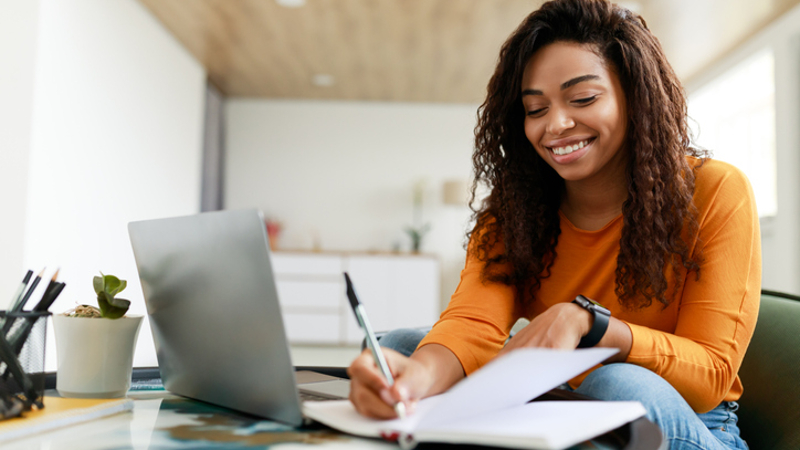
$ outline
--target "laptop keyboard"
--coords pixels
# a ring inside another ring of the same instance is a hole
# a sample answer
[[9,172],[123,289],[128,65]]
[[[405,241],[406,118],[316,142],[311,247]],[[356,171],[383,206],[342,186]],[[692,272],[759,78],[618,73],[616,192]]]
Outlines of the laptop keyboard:
[[323,401],[340,400],[342,399],[333,398],[328,396],[324,396],[315,394],[301,390],[299,391],[300,401]]

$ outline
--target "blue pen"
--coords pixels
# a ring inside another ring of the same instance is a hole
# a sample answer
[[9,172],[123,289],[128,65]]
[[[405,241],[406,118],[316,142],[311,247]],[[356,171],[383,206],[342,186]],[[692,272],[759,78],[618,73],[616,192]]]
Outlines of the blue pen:
[[[349,275],[345,272],[344,274],[347,288],[347,295],[357,320],[359,324],[366,336],[367,344],[371,351],[374,359],[390,386],[394,385],[394,379],[376,338],[370,324],[363,306],[358,299],[353,288]],[[404,419],[406,414],[405,406],[402,402],[398,402],[394,406],[395,411],[400,419]]]

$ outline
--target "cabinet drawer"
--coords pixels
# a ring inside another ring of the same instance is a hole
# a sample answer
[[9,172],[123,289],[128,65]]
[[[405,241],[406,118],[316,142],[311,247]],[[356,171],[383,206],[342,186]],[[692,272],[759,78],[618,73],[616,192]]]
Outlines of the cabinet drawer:
[[283,313],[284,324],[288,338],[291,343],[339,343],[340,337],[340,316],[336,314],[305,314]]
[[274,253],[271,258],[273,270],[278,278],[285,275],[294,276],[300,275],[305,276],[325,275],[336,276],[342,276],[342,257],[335,255],[313,255],[285,253]]
[[278,280],[276,284],[277,286],[279,300],[284,310],[289,311],[293,308],[320,308],[330,310],[325,312],[337,313],[340,308],[344,290],[343,283],[332,281],[310,281]]

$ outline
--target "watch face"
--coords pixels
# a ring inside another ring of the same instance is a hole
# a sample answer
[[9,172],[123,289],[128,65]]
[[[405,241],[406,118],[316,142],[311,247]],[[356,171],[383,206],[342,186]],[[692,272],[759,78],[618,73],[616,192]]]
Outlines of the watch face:
[[582,306],[587,309],[589,308],[598,310],[598,312],[605,313],[606,315],[610,315],[610,311],[601,304],[597,302],[582,295],[578,295],[575,300],[577,302]]
[[591,302],[596,309],[605,314],[610,315],[610,311],[601,304],[595,301],[590,299],[589,302]]

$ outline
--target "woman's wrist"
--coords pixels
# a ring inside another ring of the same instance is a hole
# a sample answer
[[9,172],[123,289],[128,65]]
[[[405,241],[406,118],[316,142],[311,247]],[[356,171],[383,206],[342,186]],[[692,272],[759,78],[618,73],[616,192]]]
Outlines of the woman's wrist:
[[[610,358],[607,362],[622,362],[626,361],[632,345],[632,333],[629,326],[625,322],[611,316],[609,320],[608,328],[602,339],[597,343],[596,347],[615,348],[619,349],[619,353]],[[590,312],[574,303],[564,303],[565,307],[570,307],[572,319],[578,328],[580,337],[586,336],[591,329],[594,322],[594,318]]]
[[417,385],[417,398],[423,398],[441,393],[466,376],[458,358],[447,348],[439,344],[429,344],[417,349],[409,358],[419,365],[417,374],[414,381]]
[[598,344],[597,347],[616,348],[620,351],[606,361],[606,363],[619,362],[625,362],[631,350],[633,340],[632,336],[632,332],[628,324],[621,320],[611,317],[609,323],[608,329],[605,335]]
[[579,338],[587,335],[591,329],[594,319],[591,313],[578,305],[573,303],[565,303],[564,305],[570,308],[574,323],[578,326]]

